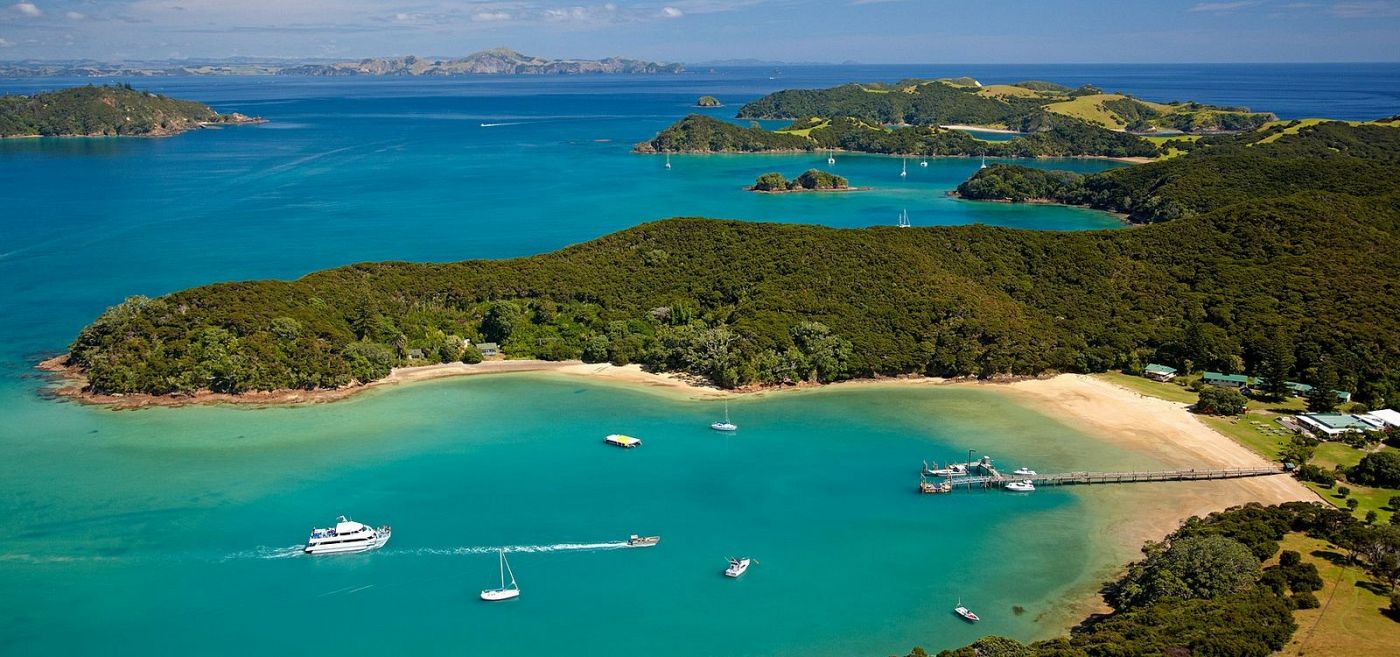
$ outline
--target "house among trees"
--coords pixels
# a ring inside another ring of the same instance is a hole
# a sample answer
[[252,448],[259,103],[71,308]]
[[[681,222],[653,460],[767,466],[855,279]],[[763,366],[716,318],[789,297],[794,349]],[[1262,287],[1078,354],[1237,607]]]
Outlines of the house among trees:
[[1207,371],[1203,373],[1202,381],[1206,384],[1220,387],[1237,388],[1247,388],[1251,383],[1251,379],[1247,375],[1237,374],[1224,374],[1216,372]]
[[[1290,381],[1286,381],[1285,386],[1294,397],[1306,397],[1313,390],[1313,386],[1302,383]],[[1337,395],[1338,401],[1345,403],[1351,401],[1351,393],[1343,390],[1334,390],[1333,392]],[[1254,387],[1264,388],[1268,385],[1262,378],[1254,383]]]
[[1177,375],[1177,370],[1169,366],[1153,363],[1149,363],[1144,367],[1143,376],[1150,379],[1158,381],[1165,382],[1172,380]]
[[475,345],[482,355],[484,357],[494,357],[499,355],[499,347],[497,343],[491,342],[482,342]]

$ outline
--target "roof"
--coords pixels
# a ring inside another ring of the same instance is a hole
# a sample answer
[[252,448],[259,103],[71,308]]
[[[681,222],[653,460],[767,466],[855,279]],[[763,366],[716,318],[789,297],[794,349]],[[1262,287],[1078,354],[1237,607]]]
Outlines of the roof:
[[1162,374],[1175,374],[1177,370],[1169,366],[1154,363],[1150,363],[1145,366],[1144,370],[1147,372]]
[[1400,413],[1392,409],[1378,409],[1362,416],[1381,422],[1386,425],[1400,427]]
[[1219,380],[1247,384],[1251,381],[1247,375],[1237,374],[1226,374],[1208,371],[1203,374],[1203,378],[1208,381],[1213,380]]
[[1333,430],[1372,430],[1376,426],[1355,415],[1334,413],[1309,413],[1300,415],[1300,419],[1309,420],[1318,425]]
[[483,342],[479,343],[475,343],[478,349],[498,349],[498,344],[493,342]]

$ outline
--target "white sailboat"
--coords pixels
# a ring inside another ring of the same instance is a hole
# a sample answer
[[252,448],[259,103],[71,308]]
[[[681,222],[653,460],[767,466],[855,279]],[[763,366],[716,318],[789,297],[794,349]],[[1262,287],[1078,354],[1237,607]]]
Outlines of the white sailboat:
[[898,227],[903,228],[907,228],[911,225],[908,217],[907,210],[902,210],[899,219]]
[[980,169],[986,169],[987,167],[985,155],[984,153],[981,157],[981,162]]
[[953,612],[969,622],[975,623],[980,621],[980,617],[962,604],[959,597],[958,603]]
[[899,177],[907,177],[907,158],[902,158],[902,169]]
[[737,430],[738,426],[730,421],[730,419],[727,402],[725,402],[725,407],[724,420],[712,423],[710,426],[713,430],[724,432],[732,432]]
[[827,160],[827,165],[833,165],[837,162],[834,157],[834,150],[829,148],[829,152]]
[[[501,583],[500,588],[482,590],[480,596],[483,601],[501,601],[515,598],[520,595],[520,590],[504,554],[504,550],[499,550],[500,579]],[[507,586],[506,579],[507,572],[510,576],[510,580]]]
[[665,168],[669,170],[670,169],[672,168],[671,161],[670,162],[669,152],[667,152],[666,155]]

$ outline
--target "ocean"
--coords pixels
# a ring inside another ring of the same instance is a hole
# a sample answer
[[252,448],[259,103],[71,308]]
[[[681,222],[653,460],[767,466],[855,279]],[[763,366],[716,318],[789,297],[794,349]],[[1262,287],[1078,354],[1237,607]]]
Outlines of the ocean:
[[[755,195],[740,189],[762,172],[826,168],[822,155],[674,156],[672,169],[629,148],[690,111],[730,118],[738,105],[775,89],[968,74],[990,83],[1036,78],[1128,91],[1153,100],[1192,99],[1304,116],[1368,119],[1400,113],[1400,66],[950,66],[734,68],[674,76],[447,79],[167,78],[134,80],[137,86],[271,119],[266,125],[201,131],[165,139],[43,139],[0,142],[0,470],[0,628],[5,654],[276,654],[333,645],[342,653],[526,655],[564,646],[582,656],[655,648],[680,655],[881,655],[958,646],[986,633],[1030,639],[1059,631],[1063,597],[1087,592],[1124,554],[1097,541],[1101,518],[1092,489],[923,497],[913,493],[920,460],[966,457],[967,450],[1043,470],[1154,466],[986,389],[854,387],[747,398],[729,405],[740,432],[721,436],[706,427],[723,409],[667,393],[539,375],[480,377],[378,390],[343,402],[300,408],[184,408],[115,412],[47,398],[33,362],[60,352],[85,323],[122,298],[226,280],[296,277],[317,269],[368,260],[446,261],[536,254],[663,217],[696,215],[852,227],[894,223],[904,209],[915,226],[971,224],[1057,230],[1118,229],[1116,218],[1081,209],[967,203],[943,195],[978,167],[973,159],[935,159],[899,178],[899,158],[838,154],[835,171],[870,191],[825,195]],[[296,556],[307,531],[342,514],[395,528],[391,544],[377,553],[329,558]],[[486,606],[476,592],[495,584],[497,547],[507,547],[524,594],[514,602]],[[29,92],[88,80],[0,80],[0,93]],[[728,556],[753,556],[758,563],[738,582],[720,576]],[[1093,171],[1120,165],[1100,160],[1036,161],[1035,166]],[[615,543],[632,533],[663,535],[655,549],[619,549]],[[616,431],[645,439],[639,450],[608,449],[600,439]],[[959,598],[986,620],[971,627],[949,613]],[[691,105],[702,94],[717,95],[727,107],[700,111]]]

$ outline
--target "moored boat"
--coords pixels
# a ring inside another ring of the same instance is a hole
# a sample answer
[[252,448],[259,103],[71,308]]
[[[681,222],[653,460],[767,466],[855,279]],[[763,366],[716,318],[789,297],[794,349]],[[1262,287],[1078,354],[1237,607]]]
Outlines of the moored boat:
[[313,528],[302,552],[309,554],[337,554],[362,552],[379,548],[388,542],[391,535],[391,528],[387,525],[374,528],[349,519],[345,516],[339,516],[335,527],[325,528]]
[[605,437],[604,441],[608,444],[628,449],[641,446],[642,442],[640,439],[622,434],[612,434]]
[[715,422],[710,425],[711,429],[723,432],[730,432],[737,431],[738,427],[737,425],[731,422],[727,402],[725,402],[725,407],[724,420]]
[[728,577],[733,578],[737,578],[743,575],[747,570],[751,563],[751,558],[729,558],[729,565],[723,573]]
[[659,536],[640,536],[636,534],[632,534],[627,541],[627,547],[649,547],[657,545],[662,538]]
[[1034,470],[1026,467],[1022,467],[1013,471],[1015,475],[1030,476],[1036,476],[1037,472]]
[[980,621],[980,617],[959,602],[959,605],[954,609],[954,613],[966,620],[973,623]]
[[1004,489],[1015,492],[1032,492],[1036,489],[1030,480],[1025,480],[1023,481],[1018,481],[1010,482],[1004,485]]

